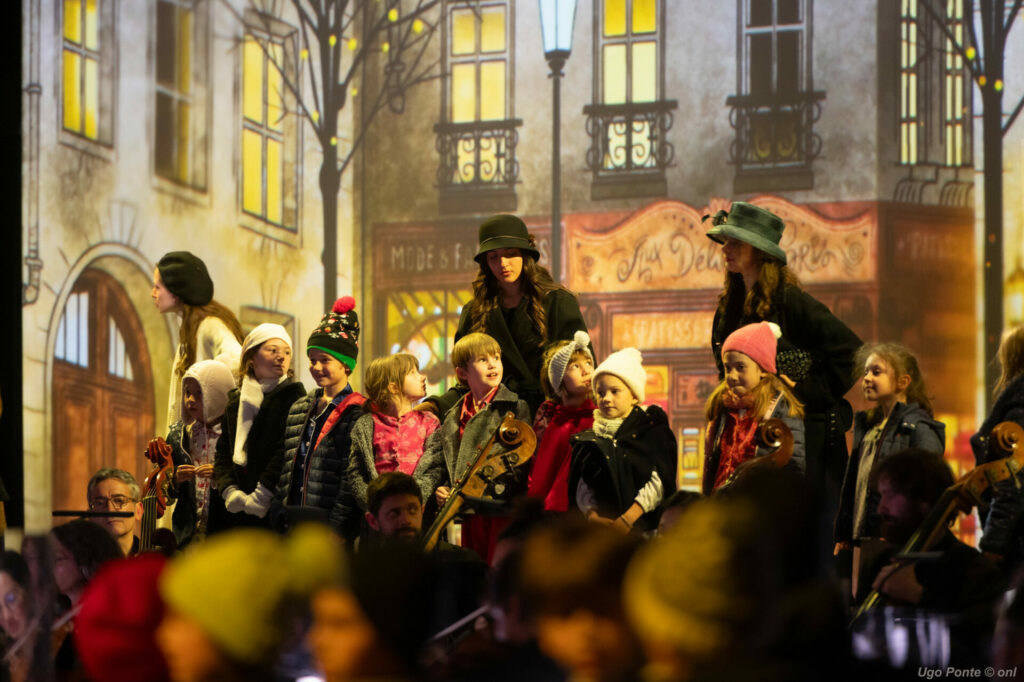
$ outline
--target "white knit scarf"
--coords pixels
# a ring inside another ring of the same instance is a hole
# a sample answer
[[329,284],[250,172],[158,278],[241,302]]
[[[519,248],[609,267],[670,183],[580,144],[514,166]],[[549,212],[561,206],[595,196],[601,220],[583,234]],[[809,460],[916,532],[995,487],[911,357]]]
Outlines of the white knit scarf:
[[594,409],[594,419],[593,430],[597,436],[609,439],[613,438],[621,426],[625,419],[625,417],[614,419],[609,419],[602,416],[600,410]]
[[247,465],[247,439],[254,420],[260,409],[264,396],[287,379],[287,375],[277,378],[258,380],[248,375],[244,377],[240,390],[240,402],[237,418],[233,457],[234,464],[243,467]]

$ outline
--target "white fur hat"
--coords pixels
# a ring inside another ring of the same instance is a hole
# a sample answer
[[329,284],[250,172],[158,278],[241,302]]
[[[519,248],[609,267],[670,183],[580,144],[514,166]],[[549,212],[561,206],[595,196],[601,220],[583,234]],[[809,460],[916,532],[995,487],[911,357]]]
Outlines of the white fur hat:
[[595,386],[601,374],[612,374],[624,382],[639,402],[643,403],[645,399],[645,388],[647,376],[642,364],[642,354],[637,348],[627,347],[611,354],[598,366],[593,375],[592,381]]

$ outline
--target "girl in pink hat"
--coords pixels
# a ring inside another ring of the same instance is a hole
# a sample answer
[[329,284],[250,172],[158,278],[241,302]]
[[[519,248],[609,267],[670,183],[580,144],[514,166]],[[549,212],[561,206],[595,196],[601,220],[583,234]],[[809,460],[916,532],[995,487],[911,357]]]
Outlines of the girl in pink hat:
[[786,423],[793,435],[794,444],[789,466],[805,470],[803,406],[786,383],[777,375],[776,358],[777,340],[781,334],[778,326],[767,321],[743,326],[728,336],[722,346],[724,379],[707,400],[705,411],[707,422],[702,492],[709,494],[721,487],[740,467],[756,458],[767,454],[767,448],[756,443],[756,430],[765,419],[777,418]]

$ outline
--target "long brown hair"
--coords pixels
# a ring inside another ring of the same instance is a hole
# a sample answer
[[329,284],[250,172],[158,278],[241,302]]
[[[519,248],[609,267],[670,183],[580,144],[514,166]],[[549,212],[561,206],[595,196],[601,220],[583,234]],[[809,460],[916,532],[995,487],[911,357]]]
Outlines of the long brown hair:
[[[536,262],[533,257],[519,250],[523,260],[523,267],[519,280],[521,293],[529,300],[529,315],[540,338],[539,346],[545,345],[547,336],[547,322],[543,302],[544,297],[553,290],[565,288],[555,283],[548,270]],[[500,305],[500,285],[484,258],[478,274],[473,283],[473,306],[470,322],[470,332],[486,332],[486,323],[488,315]],[[532,233],[529,237],[532,246],[536,241]]]
[[[760,382],[753,390],[753,402],[751,406],[751,412],[758,420],[762,419],[764,414],[771,402],[780,392],[789,404],[789,411],[786,416],[804,418],[804,408],[802,403],[795,395],[787,384],[776,375],[765,373]],[[708,398],[705,407],[705,417],[708,422],[716,421],[724,409],[724,395],[728,388],[727,383],[724,379]]]
[[366,371],[364,379],[364,389],[371,407],[380,412],[384,412],[395,398],[390,389],[391,384],[397,385],[399,394],[401,394],[405,378],[411,372],[419,369],[419,363],[416,357],[408,353],[397,353],[393,355],[374,359]]
[[203,320],[208,317],[217,317],[223,322],[240,344],[244,337],[239,321],[231,310],[216,300],[212,300],[204,306],[194,306],[182,303],[182,320],[179,332],[179,337],[184,351],[175,368],[176,374],[183,376],[187,369],[196,361],[196,348],[198,328]]
[[1009,383],[1024,373],[1024,325],[1020,325],[1003,332],[998,352],[998,357],[1001,368],[1001,374],[993,390],[993,401],[1000,395]]
[[767,319],[771,312],[774,304],[773,298],[780,284],[784,283],[800,288],[799,278],[787,266],[757,249],[753,250],[760,260],[757,281],[750,291],[746,291],[742,274],[726,271],[723,290],[719,297],[718,310],[723,314],[737,298],[743,298],[743,312],[745,316],[755,315],[761,319]]
[[[916,403],[924,409],[930,417],[934,417],[933,410],[921,372],[916,358],[910,349],[893,341],[874,344],[865,344],[857,352],[855,358],[855,366],[862,376],[871,355],[876,355],[886,362],[894,373],[894,381],[905,375],[910,377],[910,383],[905,391],[907,404]],[[871,426],[881,421],[883,415],[881,407],[875,406],[867,410],[867,424]]]

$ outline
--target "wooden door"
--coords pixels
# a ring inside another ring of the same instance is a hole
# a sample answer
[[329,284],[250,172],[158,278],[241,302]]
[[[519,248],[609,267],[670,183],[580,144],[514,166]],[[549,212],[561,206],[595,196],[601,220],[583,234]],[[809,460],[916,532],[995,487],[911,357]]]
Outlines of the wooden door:
[[90,476],[101,467],[114,467],[129,471],[141,480],[150,467],[142,453],[153,433],[155,412],[150,361],[141,324],[122,286],[108,274],[97,269],[86,269],[75,283],[59,322],[54,354],[53,393],[54,406],[53,503],[55,509],[85,509],[86,487]]

